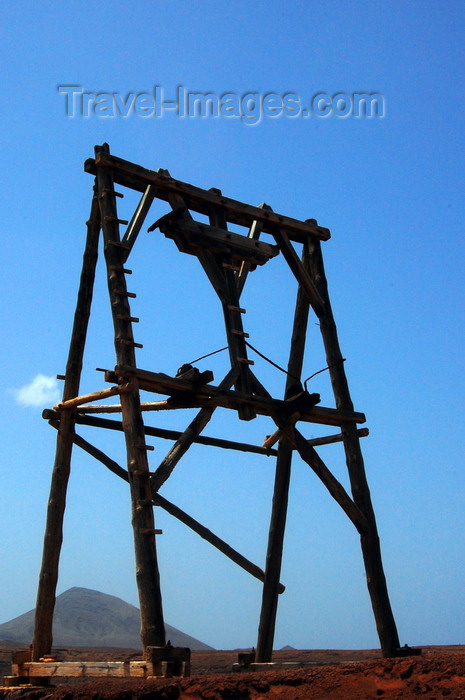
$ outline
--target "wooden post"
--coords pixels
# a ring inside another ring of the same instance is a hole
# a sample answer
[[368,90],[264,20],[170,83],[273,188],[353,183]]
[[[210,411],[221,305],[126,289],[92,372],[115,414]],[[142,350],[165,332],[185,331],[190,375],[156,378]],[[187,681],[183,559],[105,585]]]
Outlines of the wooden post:
[[[382,650],[384,657],[394,656],[400,645],[397,630],[390,603],[383,567],[376,521],[365,471],[356,424],[352,421],[342,425],[343,440],[354,503],[364,515],[369,527],[361,532],[361,545],[366,572],[368,590],[371,600]],[[342,354],[340,350],[336,327],[331,308],[320,243],[315,237],[311,239],[309,249],[310,255],[309,270],[314,284],[324,304],[314,309],[318,316],[337,409],[353,411],[353,406],[345,373]]]
[[[37,661],[52,650],[52,631],[60,555],[63,536],[63,523],[74,433],[74,411],[67,411],[63,415],[57,437],[55,460],[52,475],[46,522],[41,569],[39,578],[35,617],[32,658]],[[89,220],[87,224],[87,237],[73,326],[69,349],[63,393],[63,401],[77,396],[79,389],[83,356],[93,293],[100,227],[100,216],[97,196],[94,193]]]
[[[270,524],[264,583],[256,653],[256,663],[265,663],[271,661],[272,655],[278,600],[278,586],[280,577],[287,509],[293,447],[286,437],[279,442],[275,476],[274,491]],[[286,383],[285,398],[291,388],[301,376],[305,347],[308,318],[310,305],[308,295],[301,284],[298,289],[288,367],[288,375]],[[308,256],[305,244],[302,255],[302,263],[305,268]]]
[[[242,312],[238,311],[239,306],[240,293],[235,274],[232,268],[225,266],[222,270],[225,282],[224,287],[228,300],[222,300],[222,305],[231,365],[232,368],[238,368],[239,372],[235,386],[238,391],[247,394],[253,393],[249,368],[249,364],[253,364],[248,361],[242,318]],[[228,226],[224,208],[212,206],[210,212],[209,219],[211,224],[226,231]],[[238,412],[239,418],[246,420],[254,419],[256,415],[251,406],[241,406]],[[216,191],[221,195],[221,190]]]
[[[141,615],[141,637],[143,649],[153,646],[165,646],[165,635],[159,574],[155,541],[153,508],[147,504],[151,499],[149,467],[145,447],[145,437],[137,378],[129,381],[131,391],[121,394],[122,419],[125,434],[132,508],[132,519],[136,565],[136,573]],[[98,189],[101,194],[100,203],[105,255],[107,266],[108,286],[114,325],[116,357],[118,365],[136,366],[129,296],[126,286],[125,273],[122,263],[122,250],[120,246],[119,225],[111,169],[103,167],[97,169]],[[109,153],[108,145],[96,148],[96,157],[101,153]]]

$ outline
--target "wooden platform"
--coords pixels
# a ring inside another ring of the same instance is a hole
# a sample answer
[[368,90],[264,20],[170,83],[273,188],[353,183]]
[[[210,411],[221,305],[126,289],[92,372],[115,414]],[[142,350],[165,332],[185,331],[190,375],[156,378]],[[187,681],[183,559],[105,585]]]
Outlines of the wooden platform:
[[141,678],[159,677],[189,676],[191,665],[190,661],[191,653],[189,648],[167,646],[165,647],[147,647],[146,652],[147,659],[143,660],[111,661],[65,661],[51,656],[37,662],[31,662],[31,650],[18,652],[13,656],[12,675],[4,677],[4,683],[6,687],[13,687],[23,685],[47,685],[52,678]]

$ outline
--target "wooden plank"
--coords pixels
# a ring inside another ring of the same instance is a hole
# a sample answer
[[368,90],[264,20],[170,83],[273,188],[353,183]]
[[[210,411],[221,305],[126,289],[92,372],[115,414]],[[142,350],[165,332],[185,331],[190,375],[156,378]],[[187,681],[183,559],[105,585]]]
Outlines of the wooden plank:
[[148,184],[153,184],[157,189],[157,197],[168,202],[168,194],[172,192],[182,195],[189,209],[208,215],[212,205],[219,205],[225,209],[228,221],[250,228],[254,220],[262,222],[264,232],[272,233],[276,226],[286,229],[289,239],[303,243],[309,235],[322,240],[328,240],[331,236],[329,230],[318,225],[314,219],[303,221],[264,210],[218,194],[163,175],[104,152],[99,152],[95,159],[88,159],[85,164],[85,171],[95,175],[99,167],[111,168],[114,181],[124,186],[143,192]]
[[74,662],[68,661],[63,661],[59,662],[36,662],[24,663],[21,667],[22,675],[26,675],[30,678],[56,678],[60,677],[87,678],[115,678],[130,677],[145,678],[152,675],[152,665],[145,661],[130,661],[126,662],[122,661],[78,661]]

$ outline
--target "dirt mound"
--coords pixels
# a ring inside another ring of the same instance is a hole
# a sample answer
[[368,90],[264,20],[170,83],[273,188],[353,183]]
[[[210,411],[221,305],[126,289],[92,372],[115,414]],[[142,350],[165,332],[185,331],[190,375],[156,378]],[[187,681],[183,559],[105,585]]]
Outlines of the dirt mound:
[[272,700],[371,700],[385,698],[438,700],[443,697],[452,700],[465,700],[465,653],[461,652],[446,652],[426,651],[423,656],[394,659],[376,659],[299,669],[248,673],[194,675],[189,678],[148,680],[125,679],[100,680],[93,682],[87,681],[77,685],[62,685],[51,688],[34,689],[18,688],[13,695],[0,690],[0,698],[13,698],[16,693],[27,700],[83,700],[91,698],[95,700]]

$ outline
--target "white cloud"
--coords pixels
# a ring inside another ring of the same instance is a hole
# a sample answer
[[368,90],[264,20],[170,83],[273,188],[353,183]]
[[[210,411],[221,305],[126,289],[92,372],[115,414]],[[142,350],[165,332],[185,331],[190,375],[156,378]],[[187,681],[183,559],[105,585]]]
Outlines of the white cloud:
[[17,402],[23,406],[32,406],[36,407],[49,405],[53,405],[59,401],[60,394],[56,377],[48,377],[40,373],[35,376],[31,383],[13,391]]

